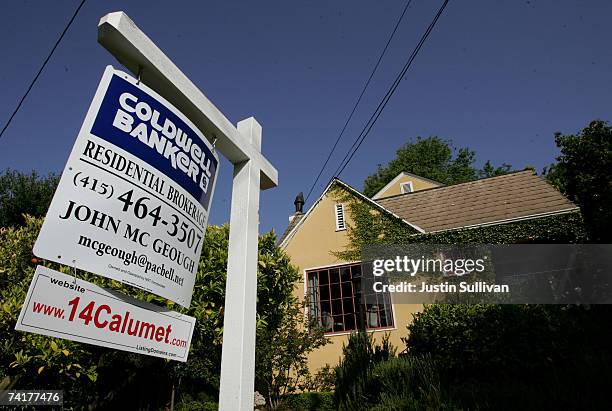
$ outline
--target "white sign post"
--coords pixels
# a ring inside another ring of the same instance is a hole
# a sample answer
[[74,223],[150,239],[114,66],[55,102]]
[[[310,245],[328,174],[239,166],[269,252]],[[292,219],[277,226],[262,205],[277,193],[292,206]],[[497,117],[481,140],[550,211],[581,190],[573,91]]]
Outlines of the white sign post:
[[223,410],[253,410],[254,384],[257,257],[258,253],[259,190],[275,187],[278,183],[278,173],[261,153],[261,126],[252,118],[241,121],[236,128],[144,33],[122,11],[105,15],[100,21],[98,28],[99,42],[106,48],[124,65],[135,74],[140,73],[141,80],[176,107],[206,135],[217,139],[216,149],[234,164],[228,264],[219,406]]

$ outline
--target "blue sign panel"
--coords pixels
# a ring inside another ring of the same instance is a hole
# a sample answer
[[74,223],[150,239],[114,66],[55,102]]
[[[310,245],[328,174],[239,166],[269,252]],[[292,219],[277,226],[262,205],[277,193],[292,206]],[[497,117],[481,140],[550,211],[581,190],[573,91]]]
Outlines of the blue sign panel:
[[189,193],[208,211],[218,165],[218,161],[211,151],[194,130],[165,105],[134,85],[115,74],[113,75],[92,127],[91,133],[125,150],[149,164],[173,180]]

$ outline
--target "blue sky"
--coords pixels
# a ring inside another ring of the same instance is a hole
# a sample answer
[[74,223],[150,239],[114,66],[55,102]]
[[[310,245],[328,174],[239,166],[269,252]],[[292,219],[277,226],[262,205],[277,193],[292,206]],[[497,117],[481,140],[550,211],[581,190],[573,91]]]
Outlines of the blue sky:
[[[312,1],[214,2],[204,1],[130,2],[88,0],[22,108],[0,142],[0,168],[61,172],[106,64],[122,68],[96,40],[98,18],[111,11],[124,10],[192,80],[233,123],[254,115],[263,127],[263,152],[279,170],[280,187],[261,193],[261,231],[283,231],[293,210],[293,199],[299,191],[307,192],[345,121],[406,2],[402,1]],[[612,120],[612,50],[610,46],[612,5],[609,1],[515,1],[453,0],[364,144],[341,178],[361,190],[364,178],[393,157],[396,149],[415,136],[437,135],[477,151],[478,165],[490,158],[495,164],[508,163],[520,169],[529,164],[540,170],[557,156],[553,132],[575,133],[596,118]],[[0,126],[6,120],[80,1],[2,1],[0,80]],[[397,74],[442,1],[414,0],[363,100],[307,207],[318,195]],[[227,222],[231,197],[231,164],[223,161],[212,208],[211,224]]]

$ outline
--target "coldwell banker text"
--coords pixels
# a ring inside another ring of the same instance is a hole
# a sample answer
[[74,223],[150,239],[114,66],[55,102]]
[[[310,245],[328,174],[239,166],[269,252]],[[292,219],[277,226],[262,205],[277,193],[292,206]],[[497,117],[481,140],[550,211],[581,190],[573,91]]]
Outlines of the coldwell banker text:
[[121,108],[117,109],[113,122],[113,126],[129,134],[156,151],[170,161],[173,168],[181,170],[198,185],[204,193],[208,192],[211,175],[211,159],[204,155],[199,145],[193,143],[191,138],[168,118],[160,119],[160,113],[144,101],[138,101],[137,97],[125,91],[119,98],[119,104]]

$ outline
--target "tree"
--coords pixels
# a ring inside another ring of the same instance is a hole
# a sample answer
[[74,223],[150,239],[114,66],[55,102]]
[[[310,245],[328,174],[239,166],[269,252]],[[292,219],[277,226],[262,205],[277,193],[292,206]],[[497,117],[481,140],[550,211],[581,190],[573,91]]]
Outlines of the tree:
[[487,160],[482,169],[478,171],[478,178],[484,178],[493,177],[501,175],[506,174],[511,171],[511,165],[505,163],[501,166],[496,168],[492,164],[490,160]]
[[308,389],[311,382],[312,377],[308,367],[308,354],[328,342],[323,329],[315,324],[308,321],[308,317],[304,315],[305,305],[294,301],[279,310],[284,313],[283,320],[276,328],[262,327],[258,330],[256,373],[260,388],[268,396],[268,403],[272,409],[284,404],[282,399],[286,399],[289,394]]
[[371,197],[401,172],[409,172],[448,185],[474,180],[478,178],[504,174],[510,170],[511,166],[506,164],[496,168],[488,160],[483,169],[479,170],[474,167],[475,157],[475,152],[466,148],[455,149],[451,141],[442,139],[436,136],[432,136],[425,138],[419,137],[414,141],[410,141],[397,150],[395,159],[391,160],[386,166],[379,165],[377,171],[364,180],[364,194]]
[[544,170],[547,180],[554,185],[565,195],[580,207],[590,239],[595,242],[609,243],[612,239],[612,128],[609,123],[601,120],[594,120],[577,135],[563,135],[559,132],[555,133],[555,141],[561,153],[556,159],[556,163]]
[[45,177],[39,176],[37,172],[33,171],[29,174],[25,174],[14,170],[7,169],[0,177],[0,227],[19,226],[24,224],[23,214],[27,214],[35,216],[44,216],[46,213],[56,188],[60,178],[55,174],[50,174]]
[[256,354],[256,389],[265,396],[272,407],[279,405],[284,397],[300,389],[304,389],[311,377],[307,364],[307,354],[328,342],[322,329],[316,325],[309,323],[308,317],[304,315],[305,309],[304,304],[300,303],[294,293],[296,283],[302,279],[299,271],[291,265],[288,257],[276,244],[276,237],[272,234],[267,234],[259,239],[260,251],[258,281],[258,320]]

